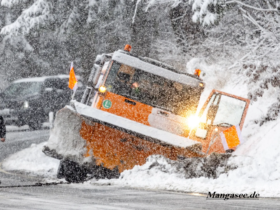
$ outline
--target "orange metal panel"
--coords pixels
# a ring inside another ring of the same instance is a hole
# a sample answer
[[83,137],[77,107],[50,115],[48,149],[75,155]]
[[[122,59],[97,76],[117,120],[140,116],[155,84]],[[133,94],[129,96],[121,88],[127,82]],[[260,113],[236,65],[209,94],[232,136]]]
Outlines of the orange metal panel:
[[[102,100],[110,100],[112,103],[112,107],[108,109],[106,109],[102,106],[100,102],[99,103],[101,106],[101,110],[129,119],[146,125],[150,125],[148,121],[149,116],[152,112],[152,107],[148,105],[139,102],[110,92],[107,92],[104,98],[99,99]],[[126,99],[135,103],[135,105],[130,104],[125,102]]]
[[225,136],[228,146],[230,149],[235,147],[239,145],[240,143],[238,134],[235,126],[232,126],[232,127],[228,129],[223,132]]
[[120,130],[96,123],[92,126],[83,121],[82,126],[80,133],[81,137],[87,141],[87,150],[86,157],[93,155],[96,160],[96,164],[107,168],[112,170],[117,166],[120,173],[125,170],[131,169],[136,165],[141,165],[145,164],[147,158],[151,155],[163,155],[168,158],[172,160],[177,160],[178,156],[191,157],[202,157],[202,155],[197,153],[193,151],[189,148],[181,148],[168,145],[163,145],[158,142],[153,142],[139,138]]
[[[202,145],[202,152],[205,153],[208,151],[208,154],[210,154],[214,152],[221,153],[225,153],[225,151],[224,149],[219,135],[216,135],[219,133],[228,128],[213,126],[211,127],[210,127],[207,135],[205,139],[200,138],[195,136],[196,129],[192,130],[190,134],[190,139],[200,142]],[[211,140],[215,140],[211,146],[210,149],[209,147]],[[215,131],[216,128],[218,128],[218,131]],[[209,149],[209,151],[207,150]]]

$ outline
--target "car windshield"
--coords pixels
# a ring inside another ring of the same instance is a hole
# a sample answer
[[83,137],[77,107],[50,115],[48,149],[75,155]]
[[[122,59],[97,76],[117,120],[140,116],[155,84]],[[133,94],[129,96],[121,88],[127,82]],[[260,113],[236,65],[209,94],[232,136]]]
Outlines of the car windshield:
[[188,115],[187,111],[193,111],[196,109],[200,96],[200,92],[194,88],[174,81],[169,80],[159,76],[137,69],[132,68],[132,67],[114,62],[111,69],[106,81],[105,85],[108,91],[124,96],[143,103],[154,107],[169,111],[178,115],[184,116]]
[[4,93],[6,97],[12,97],[23,96],[32,95],[40,92],[43,82],[20,82],[18,83],[13,83],[8,87],[5,89]]

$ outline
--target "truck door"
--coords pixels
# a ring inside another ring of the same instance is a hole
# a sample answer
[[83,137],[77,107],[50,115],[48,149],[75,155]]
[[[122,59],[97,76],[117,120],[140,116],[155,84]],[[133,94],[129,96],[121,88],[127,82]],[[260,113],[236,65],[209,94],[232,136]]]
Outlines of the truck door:
[[190,136],[191,139],[198,141],[202,143],[202,151],[209,154],[213,152],[221,153],[225,153],[219,134],[223,131],[233,126],[239,126],[242,131],[242,129],[246,116],[250,101],[247,99],[215,90],[213,90],[200,112],[199,115],[200,122],[198,126],[191,131]]

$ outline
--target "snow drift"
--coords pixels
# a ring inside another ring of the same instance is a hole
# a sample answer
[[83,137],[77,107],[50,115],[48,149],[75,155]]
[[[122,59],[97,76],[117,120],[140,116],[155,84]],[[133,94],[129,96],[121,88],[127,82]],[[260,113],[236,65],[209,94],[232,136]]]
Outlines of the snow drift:
[[5,170],[14,171],[21,171],[29,173],[36,175],[41,175],[49,177],[53,177],[56,176],[57,171],[59,163],[59,161],[55,159],[46,156],[42,151],[43,146],[47,144],[44,142],[45,143],[36,144],[32,144],[30,147],[23,150],[12,155],[11,155],[3,161],[2,166]]
[[163,190],[206,193],[215,191],[221,193],[251,193],[255,191],[263,197],[279,197],[280,193],[279,189],[280,185],[280,141],[279,143],[280,133],[278,127],[279,121],[270,122],[264,125],[259,133],[260,128],[258,125],[251,129],[251,134],[255,133],[247,141],[236,150],[231,157],[218,157],[214,155],[203,159],[196,158],[182,161],[173,161],[161,156],[153,156],[149,157],[145,165],[141,166],[136,166],[131,170],[124,171],[121,175],[119,179],[111,180],[93,180],[92,183],[109,183],[122,186]]

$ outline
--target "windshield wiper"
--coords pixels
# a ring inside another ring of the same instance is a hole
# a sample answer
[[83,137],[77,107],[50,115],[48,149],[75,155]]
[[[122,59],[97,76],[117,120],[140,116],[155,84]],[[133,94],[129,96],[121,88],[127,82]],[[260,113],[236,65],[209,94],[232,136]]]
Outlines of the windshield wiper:
[[223,122],[222,123],[212,124],[215,126],[228,127],[232,127],[233,125],[229,123]]
[[152,104],[152,106],[157,108],[162,109],[169,112],[173,113],[173,111],[165,107],[160,107],[162,106]]

